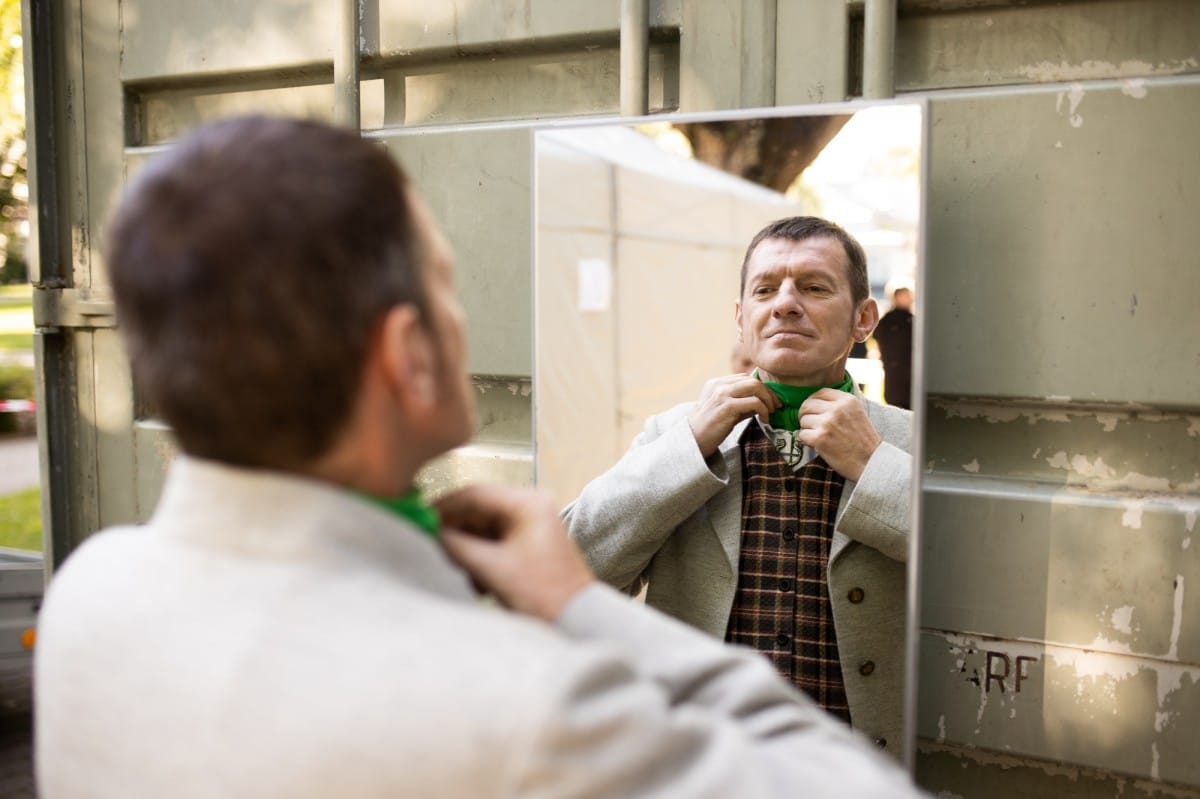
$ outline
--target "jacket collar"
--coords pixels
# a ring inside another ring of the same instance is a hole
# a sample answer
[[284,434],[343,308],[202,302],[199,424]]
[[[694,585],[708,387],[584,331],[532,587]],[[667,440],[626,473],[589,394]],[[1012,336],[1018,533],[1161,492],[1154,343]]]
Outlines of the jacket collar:
[[476,596],[467,577],[432,540],[406,520],[392,514],[348,490],[307,477],[275,471],[244,468],[181,455],[172,462],[159,503],[150,522],[156,531],[190,545],[215,550],[226,556],[290,561],[341,562],[389,572],[391,577],[438,595],[472,601]]

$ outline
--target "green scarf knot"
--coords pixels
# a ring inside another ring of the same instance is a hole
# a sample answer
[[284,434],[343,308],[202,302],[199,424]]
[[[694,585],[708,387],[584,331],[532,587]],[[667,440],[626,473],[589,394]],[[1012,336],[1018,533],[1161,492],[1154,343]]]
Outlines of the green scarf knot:
[[437,538],[441,525],[441,520],[439,512],[425,501],[419,488],[415,487],[407,493],[397,498],[383,498],[371,496],[366,497],[379,506],[402,518],[406,519],[432,538]]
[[[782,400],[783,405],[769,415],[769,424],[774,428],[794,431],[800,429],[799,416],[799,408],[811,395],[823,388],[830,388],[849,393],[853,393],[853,380],[847,371],[842,382],[838,384],[811,386],[793,386],[775,382],[761,381]],[[755,376],[759,375],[756,369]]]

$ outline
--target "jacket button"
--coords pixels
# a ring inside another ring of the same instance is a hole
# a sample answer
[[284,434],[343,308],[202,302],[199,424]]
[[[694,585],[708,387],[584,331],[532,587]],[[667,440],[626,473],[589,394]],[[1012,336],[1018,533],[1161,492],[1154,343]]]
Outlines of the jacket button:
[[869,676],[874,672],[875,668],[874,662],[869,660],[862,663],[859,668],[859,673],[864,676]]
[[779,647],[783,647],[788,645],[790,641],[790,636],[785,633],[781,632],[776,635],[776,643]]
[[779,581],[779,589],[784,592],[790,592],[793,587],[793,581],[789,578],[781,578]]
[[882,748],[886,748],[887,742],[885,738],[881,737],[875,737],[874,742],[878,747]]
[[796,535],[794,529],[788,526],[783,532],[783,537],[785,541],[790,541],[794,540]]
[[794,478],[789,477],[784,479],[784,487],[786,491],[791,492],[795,490],[796,486],[796,482]]
[[851,603],[857,604],[862,602],[865,596],[865,592],[862,588],[856,587],[850,590],[847,595],[848,598]]

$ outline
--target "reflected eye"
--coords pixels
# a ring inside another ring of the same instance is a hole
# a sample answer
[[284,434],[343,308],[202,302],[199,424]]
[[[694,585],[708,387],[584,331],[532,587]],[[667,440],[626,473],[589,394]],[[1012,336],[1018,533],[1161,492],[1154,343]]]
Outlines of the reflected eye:
[[770,293],[773,289],[769,286],[760,286],[755,288],[753,292],[754,296],[763,296]]

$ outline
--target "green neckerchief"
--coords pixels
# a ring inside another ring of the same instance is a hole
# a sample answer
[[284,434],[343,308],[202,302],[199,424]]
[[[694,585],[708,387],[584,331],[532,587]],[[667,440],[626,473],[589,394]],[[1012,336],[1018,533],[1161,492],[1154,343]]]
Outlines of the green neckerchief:
[[416,526],[432,538],[437,538],[441,523],[440,515],[437,510],[426,502],[422,496],[419,488],[415,487],[405,495],[395,498],[386,499],[368,495],[366,498],[383,508],[407,520]]
[[[792,431],[799,430],[799,409],[802,403],[817,391],[823,388],[831,388],[849,393],[853,392],[853,381],[848,371],[840,384],[809,386],[792,386],[774,382],[761,381],[782,400],[783,404],[780,408],[770,414],[769,423],[772,427]],[[758,376],[757,368],[753,375]]]

